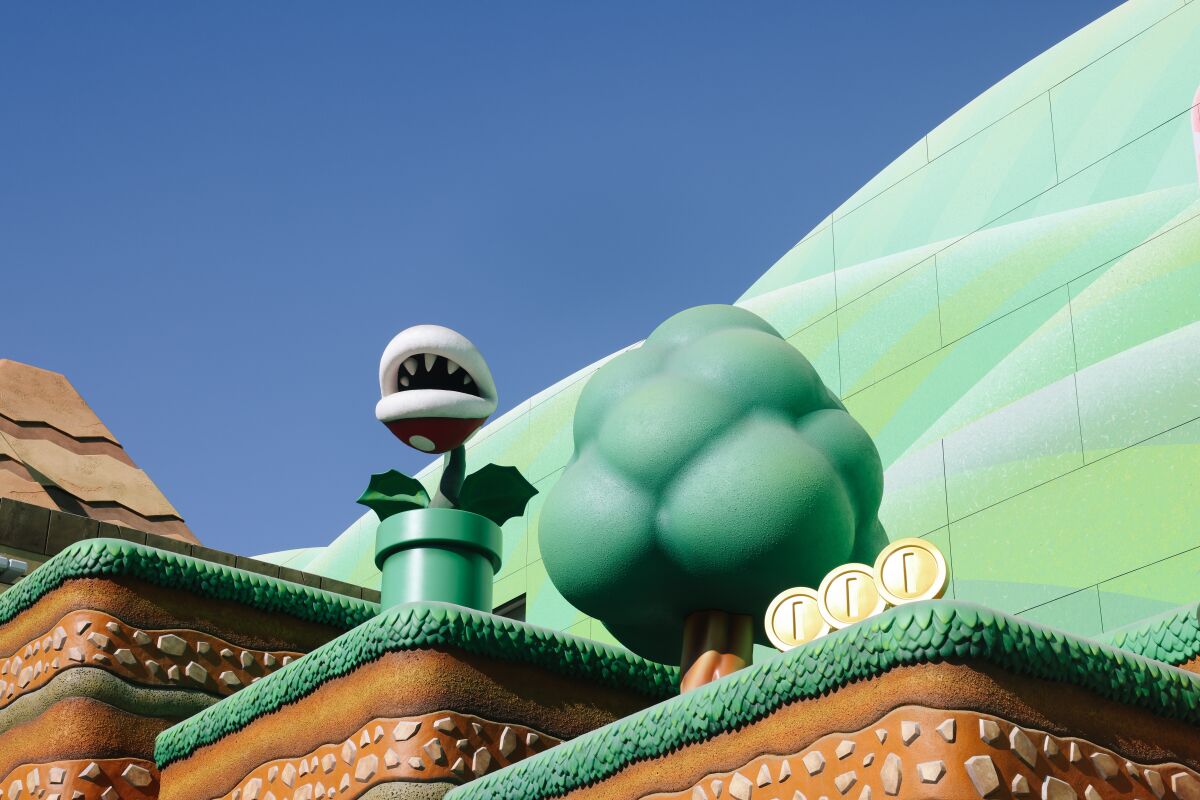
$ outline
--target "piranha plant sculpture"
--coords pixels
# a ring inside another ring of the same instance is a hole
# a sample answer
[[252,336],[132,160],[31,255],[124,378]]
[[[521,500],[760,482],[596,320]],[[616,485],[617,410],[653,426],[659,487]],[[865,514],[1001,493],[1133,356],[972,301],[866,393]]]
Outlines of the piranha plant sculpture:
[[574,607],[601,620],[622,643],[642,656],[665,662],[682,661],[682,691],[701,685],[751,663],[753,642],[768,644],[762,614],[775,594],[794,585],[816,585],[830,569],[848,561],[870,561],[888,541],[876,515],[882,495],[882,463],[870,438],[822,382],[810,363],[759,316],[733,306],[709,305],[681,312],[660,325],[640,347],[626,352],[599,369],[584,388],[574,416],[574,457],[546,499],[539,526],[541,553],[552,583]]
[[501,527],[508,519],[520,516],[536,491],[515,468],[489,464],[469,476],[465,475],[465,443],[496,409],[498,400],[495,385],[484,358],[469,340],[450,328],[422,324],[402,331],[388,344],[381,359],[379,378],[382,397],[376,405],[376,415],[400,441],[424,453],[445,453],[441,484],[432,499],[420,481],[394,470],[374,475],[358,502],[374,510],[381,520],[377,531],[375,564],[382,571],[381,604],[384,609],[403,602],[436,600],[491,611],[492,579],[500,567]]

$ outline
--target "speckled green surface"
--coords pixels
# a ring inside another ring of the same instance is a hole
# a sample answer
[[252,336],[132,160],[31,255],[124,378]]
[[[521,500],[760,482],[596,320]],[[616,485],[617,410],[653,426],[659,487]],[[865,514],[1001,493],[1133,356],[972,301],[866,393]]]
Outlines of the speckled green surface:
[[448,800],[505,800],[516,797],[531,800],[556,796],[612,775],[634,761],[652,758],[762,719],[788,703],[817,696],[904,665],[956,660],[990,664],[1015,673],[1076,685],[1114,701],[1146,709],[1155,714],[1200,725],[1200,677],[1096,642],[1085,640],[977,606],[955,601],[930,601],[893,609],[875,618],[796,649],[778,659],[755,666],[624,719],[456,789],[447,795]]
[[1196,605],[1190,604],[1170,611],[1146,621],[1115,631],[1105,638],[1114,645],[1128,651],[1172,665],[1183,664],[1200,655],[1200,622]]
[[213,599],[234,601],[265,612],[286,614],[304,620],[346,629],[359,625],[379,613],[376,604],[121,540],[109,539],[91,539],[71,544],[0,596],[0,624],[6,623],[46,594],[71,579],[123,576]]
[[451,647],[497,659],[539,666],[566,675],[639,692],[659,699],[675,694],[679,670],[639,658],[628,651],[496,616],[442,603],[415,603],[399,606],[314,651],[212,707],[161,733],[156,740],[155,757],[160,768],[187,757],[199,748],[240,730],[257,718],[308,695],[328,681],[344,675],[391,652]]

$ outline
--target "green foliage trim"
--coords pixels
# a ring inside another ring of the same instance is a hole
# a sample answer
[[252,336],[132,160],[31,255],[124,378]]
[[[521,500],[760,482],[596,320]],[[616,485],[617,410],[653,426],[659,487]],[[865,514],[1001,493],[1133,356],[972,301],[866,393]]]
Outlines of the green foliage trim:
[[488,464],[465,478],[456,507],[486,517],[500,527],[511,518],[522,516],[528,503],[538,492],[521,474],[516,467]]
[[134,543],[116,539],[89,539],[72,544],[44,563],[0,597],[0,624],[6,623],[33,605],[43,596],[71,579],[129,577],[170,589],[188,592],[207,598],[237,602],[270,613],[279,613],[345,630],[360,624],[379,613],[376,604]]
[[1172,665],[1183,664],[1200,655],[1200,624],[1197,607],[1193,604],[1175,609],[1158,616],[1107,634],[1105,638],[1114,645],[1128,651]]
[[976,606],[955,601],[931,601],[900,607],[795,649],[779,658],[750,668],[584,735],[531,758],[452,790],[446,800],[505,800],[516,797],[533,800],[558,796],[609,777],[635,761],[652,758],[758,721],[791,702],[820,696],[856,681],[886,673],[899,666],[947,661],[985,663],[1011,672],[1078,686],[1108,699],[1193,724],[1200,724],[1200,677],[1097,642],[1081,639]]
[[421,483],[414,478],[394,470],[389,470],[383,473],[372,474],[367,488],[356,502],[375,511],[381,521],[395,514],[410,510],[429,507],[430,499],[427,491]]
[[160,768],[185,758],[198,749],[242,729],[256,719],[308,695],[321,686],[391,652],[452,647],[478,655],[542,667],[564,675],[628,689],[657,698],[666,698],[677,692],[678,669],[642,659],[626,651],[589,640],[449,604],[415,603],[396,607],[319,648],[213,706],[163,732],[156,738],[155,758]]

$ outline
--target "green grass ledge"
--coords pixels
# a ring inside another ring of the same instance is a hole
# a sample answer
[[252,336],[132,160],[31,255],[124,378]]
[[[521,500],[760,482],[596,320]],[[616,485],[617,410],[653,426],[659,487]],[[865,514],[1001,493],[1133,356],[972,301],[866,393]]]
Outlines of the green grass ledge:
[[1015,673],[1075,685],[1109,699],[1192,724],[1200,724],[1200,677],[1113,646],[1080,638],[981,607],[957,601],[927,601],[892,609],[874,618],[795,649],[778,658],[749,668],[574,739],[543,753],[452,790],[446,800],[537,800],[558,796],[613,775],[633,762],[654,758],[754,722],[795,701],[817,697],[853,682],[878,676],[900,666],[951,661],[990,664]]
[[398,606],[330,642],[224,700],[163,732],[156,738],[155,759],[160,769],[191,755],[194,751],[239,731],[258,718],[309,695],[323,685],[391,652],[452,647],[481,656],[542,667],[560,674],[636,691],[658,700],[677,694],[679,669],[646,660],[627,651],[598,642],[458,606],[441,603],[412,603]]
[[1186,663],[1200,655],[1200,620],[1196,603],[1176,608],[1130,625],[1115,630],[1098,637],[1122,649],[1175,666]]
[[232,601],[269,613],[280,613],[304,620],[348,630],[374,617],[379,609],[377,604],[282,580],[123,540],[98,538],[81,541],[70,545],[48,560],[0,596],[0,624],[5,624],[36,603],[40,598],[72,579],[129,577],[169,589],[184,591],[206,598]]

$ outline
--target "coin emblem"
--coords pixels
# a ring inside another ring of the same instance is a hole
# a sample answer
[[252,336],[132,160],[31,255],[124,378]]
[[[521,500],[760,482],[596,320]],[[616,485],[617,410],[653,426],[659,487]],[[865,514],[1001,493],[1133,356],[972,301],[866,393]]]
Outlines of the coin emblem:
[[843,628],[863,620],[882,611],[887,605],[876,586],[874,571],[867,565],[856,563],[847,563],[829,572],[822,581],[817,593],[820,611],[824,619],[834,628]]
[[939,598],[944,594],[948,584],[948,571],[945,559],[936,546],[926,540],[915,538],[904,538],[891,543],[877,556],[874,572],[880,593],[889,602],[896,605],[922,600]]
[[829,632],[830,627],[821,614],[816,591],[809,588],[800,587],[786,590],[775,597],[769,606],[766,614],[765,627],[769,639],[780,651],[786,651],[805,643],[815,640]]

